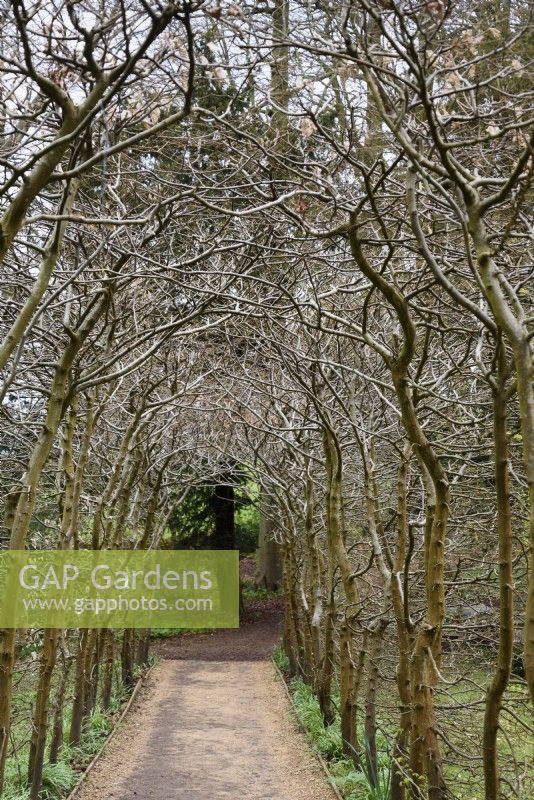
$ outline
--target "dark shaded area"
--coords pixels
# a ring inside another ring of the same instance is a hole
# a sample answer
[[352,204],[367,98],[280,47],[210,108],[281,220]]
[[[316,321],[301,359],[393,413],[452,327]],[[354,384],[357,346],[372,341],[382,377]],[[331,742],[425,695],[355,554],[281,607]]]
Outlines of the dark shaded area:
[[239,550],[242,555],[254,553],[258,545],[259,522],[253,518],[240,516],[238,512],[253,507],[254,502],[244,489],[247,479],[245,472],[237,466],[223,470],[218,474],[216,485],[200,486],[192,489],[175,508],[169,520],[171,539],[173,549],[202,549]]
[[213,509],[215,526],[212,538],[212,545],[214,549],[227,550],[231,550],[236,549],[235,514],[235,491],[233,485],[221,484],[214,487],[211,499],[211,504]]

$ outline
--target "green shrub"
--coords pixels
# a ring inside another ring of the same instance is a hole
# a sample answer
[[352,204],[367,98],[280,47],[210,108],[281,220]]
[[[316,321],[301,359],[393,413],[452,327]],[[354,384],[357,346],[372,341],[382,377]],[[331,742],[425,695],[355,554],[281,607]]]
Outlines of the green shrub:
[[342,741],[339,720],[334,721],[331,725],[325,726],[318,701],[311,688],[300,679],[296,678],[291,682],[291,687],[297,715],[302,725],[310,735],[315,749],[324,757],[328,759],[340,758],[342,754]]
[[25,772],[23,777],[20,771],[20,765],[16,762],[15,758],[8,758],[6,763],[5,780],[5,785],[1,800],[29,800],[30,794],[30,789],[25,785]]
[[2,795],[2,800],[29,800],[30,796],[30,792],[29,788],[24,788],[16,787],[12,785],[6,785],[6,786]]
[[79,745],[72,747],[66,743],[63,746],[61,753],[63,759],[67,762],[72,762],[78,764],[87,764],[100,750],[112,727],[110,719],[106,716],[99,706],[97,706],[88,721],[83,731]]
[[372,786],[367,775],[364,771],[356,770],[351,762],[347,760],[342,760],[334,763],[330,768],[334,783],[340,791],[345,800],[388,800],[389,796],[389,766],[384,766],[379,764],[378,777],[378,784],[376,788]]
[[151,632],[151,639],[169,638],[184,633],[192,633],[198,634],[211,632],[212,629],[204,628],[186,629],[188,628],[154,628]]
[[289,673],[289,659],[282,645],[278,644],[273,652],[273,659],[275,663],[282,673],[286,674]]
[[111,724],[109,719],[98,705],[90,716],[89,725],[90,730],[101,735],[107,736],[111,729]]
[[283,596],[282,590],[271,590],[263,588],[257,587],[248,587],[243,589],[243,594],[245,598],[256,599],[261,600],[265,599],[269,599]]
[[249,555],[254,553],[258,546],[259,518],[257,509],[253,506],[245,506],[237,511],[235,517],[235,527],[236,547],[241,554]]
[[55,764],[46,764],[43,771],[43,780],[41,794],[47,800],[55,800],[67,794],[69,790],[74,784],[76,780],[76,774],[72,767],[64,761],[59,761]]
[[[314,749],[323,757],[328,760],[333,782],[346,800],[388,800],[390,792],[390,762],[386,738],[379,732],[377,736],[378,764],[377,786],[373,788],[365,771],[355,769],[354,764],[343,757],[341,730],[339,713],[336,712],[334,721],[331,725],[325,726],[318,701],[312,689],[299,678],[294,678],[291,683],[292,696],[300,723],[310,736]],[[276,662],[283,657],[287,658],[281,647],[273,654]],[[339,702],[338,691],[333,691],[333,700]],[[363,731],[360,731],[360,741],[364,740]]]

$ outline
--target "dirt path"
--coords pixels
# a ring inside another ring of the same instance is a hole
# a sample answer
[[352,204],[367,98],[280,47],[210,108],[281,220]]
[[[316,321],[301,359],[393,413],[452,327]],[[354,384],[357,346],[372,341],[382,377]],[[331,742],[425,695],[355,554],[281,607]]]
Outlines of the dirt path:
[[333,800],[334,795],[293,718],[284,689],[267,659],[278,636],[279,608],[271,611],[254,613],[239,631],[225,631],[176,637],[158,644],[157,651],[166,659],[150,673],[145,687],[138,696],[125,722],[84,784],[77,800],[257,800]]
[[204,633],[190,633],[157,641],[153,649],[158,656],[167,659],[214,661],[245,661],[268,660],[280,636],[280,628],[282,613],[281,599],[266,601],[247,601],[247,611],[241,615],[240,629],[215,630]]

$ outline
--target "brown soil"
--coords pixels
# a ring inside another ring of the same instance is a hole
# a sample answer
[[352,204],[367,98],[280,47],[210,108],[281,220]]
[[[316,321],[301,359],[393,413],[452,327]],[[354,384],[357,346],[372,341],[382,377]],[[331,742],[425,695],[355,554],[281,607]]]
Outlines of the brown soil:
[[303,735],[298,731],[284,689],[268,659],[279,636],[281,610],[279,601],[250,603],[240,629],[183,635],[158,642],[155,651],[165,660],[152,671],[121,728],[80,790],[76,800],[317,800],[332,800],[334,796]]
[[269,598],[265,600],[247,599],[245,612],[241,616],[239,629],[216,630],[205,633],[189,633],[170,638],[159,640],[154,643],[153,652],[164,659],[187,659],[211,661],[252,661],[268,659],[279,639],[282,613],[282,600],[278,598]]

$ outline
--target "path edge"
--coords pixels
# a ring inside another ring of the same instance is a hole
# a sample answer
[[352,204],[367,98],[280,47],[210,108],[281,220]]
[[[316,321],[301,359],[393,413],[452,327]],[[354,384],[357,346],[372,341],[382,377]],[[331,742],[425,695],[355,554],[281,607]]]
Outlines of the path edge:
[[111,731],[104,741],[101,747],[94,756],[86,768],[77,782],[66,797],[65,800],[74,800],[81,788],[87,778],[96,766],[111,741],[119,731],[121,724],[128,713],[135,699],[146,680],[157,664],[153,663],[140,677],[137,681],[125,706]]
[[[284,676],[272,656],[270,660],[275,670],[275,671],[283,686],[291,708],[299,729],[305,734],[309,745],[309,733],[300,721],[294,701]],[[328,780],[329,785],[333,792],[337,800],[344,800],[338,788],[333,781],[333,777],[326,762],[319,752],[311,747],[308,748],[316,759]]]

